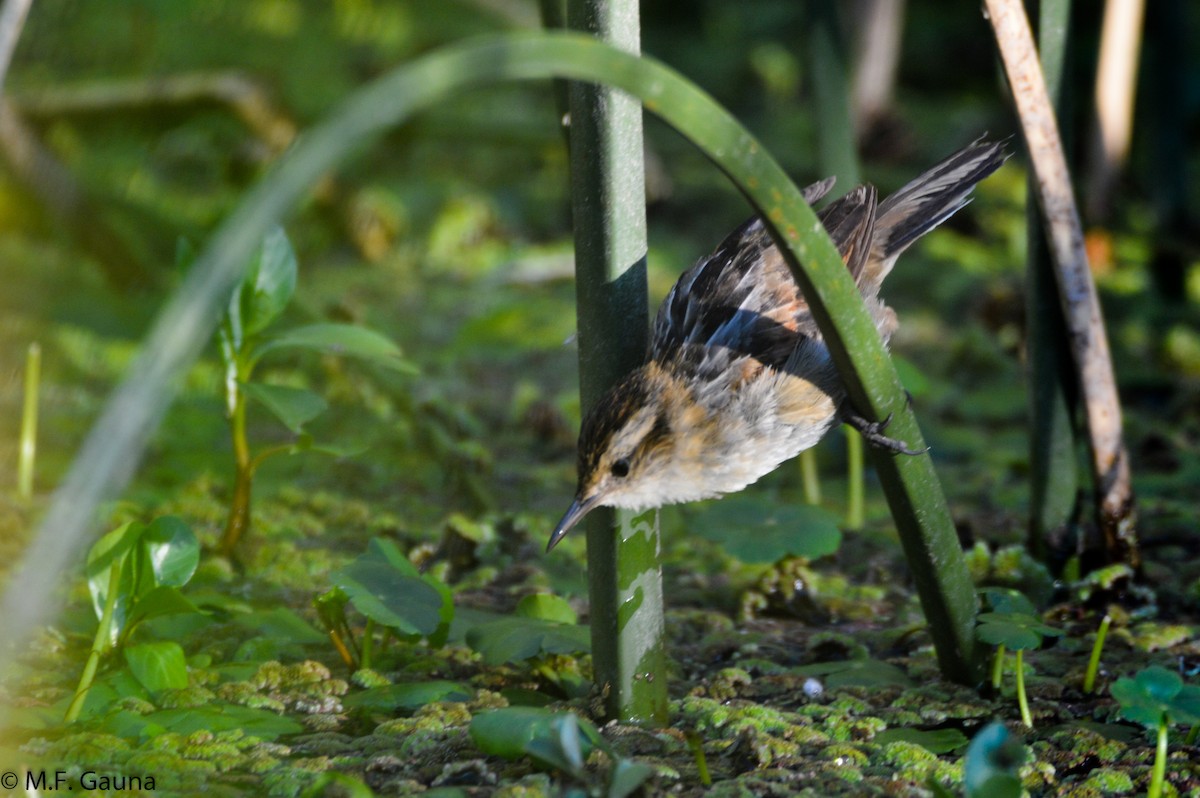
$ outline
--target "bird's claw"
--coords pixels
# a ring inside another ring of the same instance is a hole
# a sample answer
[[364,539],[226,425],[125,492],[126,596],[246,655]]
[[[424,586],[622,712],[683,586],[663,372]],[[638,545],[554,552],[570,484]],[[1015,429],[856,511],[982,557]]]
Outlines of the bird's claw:
[[914,456],[922,455],[930,451],[929,446],[919,450],[911,449],[904,441],[887,436],[884,432],[894,416],[890,413],[881,421],[873,422],[844,406],[841,413],[843,420],[852,427],[869,443],[878,448],[884,449],[893,453]]

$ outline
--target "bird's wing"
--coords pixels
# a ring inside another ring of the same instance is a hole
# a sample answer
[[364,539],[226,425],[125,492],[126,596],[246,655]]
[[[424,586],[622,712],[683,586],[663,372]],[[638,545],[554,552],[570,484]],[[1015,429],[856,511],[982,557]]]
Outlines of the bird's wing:
[[[719,372],[728,368],[735,358],[748,356],[765,365],[782,369],[803,338],[820,338],[808,304],[760,219],[754,217],[729,235],[715,251],[685,272],[666,297],[656,317],[650,357],[660,361],[676,360],[702,372]],[[870,185],[858,187],[819,214],[851,272],[856,275],[869,256],[877,194]]]

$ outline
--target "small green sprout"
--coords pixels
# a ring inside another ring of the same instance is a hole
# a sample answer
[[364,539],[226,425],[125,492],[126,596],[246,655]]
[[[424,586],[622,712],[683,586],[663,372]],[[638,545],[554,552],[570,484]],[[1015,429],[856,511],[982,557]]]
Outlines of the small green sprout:
[[1107,613],[1101,621],[1089,660],[1083,684],[1083,690],[1085,694],[1091,694],[1094,690],[1101,654],[1112,619]]
[[1132,678],[1121,678],[1111,686],[1110,692],[1120,705],[1119,716],[1157,731],[1156,754],[1147,798],[1159,798],[1162,793],[1166,767],[1168,734],[1169,726],[1178,723],[1200,724],[1200,686],[1184,685],[1182,677],[1178,673],[1159,666],[1151,666],[1140,671]]
[[1063,635],[1062,631],[1045,624],[1030,601],[1018,592],[993,588],[984,591],[989,604],[995,611],[979,615],[976,636],[982,641],[998,647],[993,673],[993,687],[999,687],[1006,650],[1015,650],[1015,670],[1016,690],[1022,721],[1027,728],[1032,728],[1033,724],[1024,683],[1023,651],[1040,648],[1045,637]]
[[[265,354],[285,350],[313,351],[348,356],[407,373],[415,373],[415,368],[401,357],[399,348],[383,335],[358,325],[322,323],[276,331],[272,329],[294,296],[298,273],[296,256],[282,228],[276,227],[267,234],[248,266],[243,281],[235,288],[218,332],[221,357],[225,368],[224,395],[235,457],[235,479],[232,502],[219,550],[228,557],[250,525],[251,490],[254,474],[263,461],[278,454],[315,451],[336,455],[352,454],[356,449],[315,444],[304,427],[328,407],[324,397],[306,389],[253,381],[254,371]],[[294,441],[252,452],[247,437],[247,400],[254,400],[297,436]],[[183,242],[177,254],[177,265],[186,266],[194,256]]]
[[65,713],[64,721],[71,724],[79,717],[103,656],[111,650],[120,649],[133,676],[147,691],[186,687],[188,682],[186,663],[182,648],[174,640],[129,645],[130,636],[142,622],[156,617],[200,612],[178,590],[192,578],[199,561],[199,545],[190,528],[178,518],[164,515],[147,525],[136,522],[126,523],[101,538],[90,550],[86,565],[88,585],[99,622],[94,641],[74,696]]
[[[449,587],[429,574],[422,575],[393,541],[377,537],[369,543],[367,552],[345,567],[330,574],[334,588],[318,597],[314,602],[320,618],[341,657],[350,668],[373,669],[377,653],[375,647],[376,632],[381,632],[381,644],[392,638],[408,641],[426,640],[437,648],[445,643],[454,614],[453,599]],[[346,605],[351,605],[367,619],[360,645],[356,642],[346,617]]]
[[36,341],[28,346],[24,379],[23,405],[19,441],[18,482],[18,497],[26,502],[32,499],[33,494],[36,454],[41,364],[41,348]]

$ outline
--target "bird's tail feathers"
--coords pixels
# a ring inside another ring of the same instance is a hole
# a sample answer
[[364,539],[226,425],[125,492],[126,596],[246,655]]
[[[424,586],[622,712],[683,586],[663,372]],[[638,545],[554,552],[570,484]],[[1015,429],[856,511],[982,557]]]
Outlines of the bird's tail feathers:
[[871,275],[873,280],[882,281],[899,255],[916,240],[938,226],[970,201],[970,194],[975,185],[999,168],[1011,155],[1004,149],[1008,140],[988,141],[983,137],[950,156],[884,199],[878,207],[872,244],[872,261],[879,273]]

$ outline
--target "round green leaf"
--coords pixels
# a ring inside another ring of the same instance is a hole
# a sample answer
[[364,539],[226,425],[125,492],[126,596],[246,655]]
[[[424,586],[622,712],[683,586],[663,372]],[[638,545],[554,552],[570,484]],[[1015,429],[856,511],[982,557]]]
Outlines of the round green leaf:
[[815,559],[836,552],[842,541],[837,519],[825,510],[809,505],[781,505],[745,498],[731,497],[708,505],[689,519],[688,527],[690,531],[720,544],[731,554],[746,563],[771,563],[787,556],[797,556]]
[[162,641],[129,646],[124,649],[125,660],[131,672],[140,684],[152,693],[167,689],[182,689],[188,686],[187,666],[182,648],[173,641]]
[[1158,666],[1150,666],[1137,673],[1134,680],[1152,697],[1157,701],[1168,703],[1173,700],[1183,687],[1183,680],[1177,672]]

